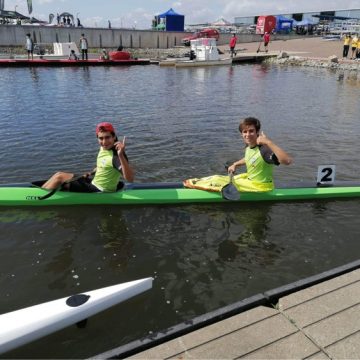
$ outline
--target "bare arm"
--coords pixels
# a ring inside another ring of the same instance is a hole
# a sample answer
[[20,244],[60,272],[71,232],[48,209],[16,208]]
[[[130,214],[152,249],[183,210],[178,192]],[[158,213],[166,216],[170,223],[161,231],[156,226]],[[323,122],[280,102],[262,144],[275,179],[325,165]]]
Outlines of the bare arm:
[[261,133],[257,139],[257,144],[260,145],[267,145],[277,157],[280,163],[280,164],[289,165],[293,162],[292,158],[281,148],[268,138],[266,136],[263,131]]
[[237,166],[245,165],[246,164],[245,162],[245,158],[243,158],[235,162],[230,166],[228,168],[228,173],[232,173],[235,172]]
[[134,172],[130,165],[129,164],[124,154],[125,148],[125,143],[126,137],[124,137],[122,142],[118,141],[115,145],[120,162],[124,179],[129,182],[133,182],[134,180]]

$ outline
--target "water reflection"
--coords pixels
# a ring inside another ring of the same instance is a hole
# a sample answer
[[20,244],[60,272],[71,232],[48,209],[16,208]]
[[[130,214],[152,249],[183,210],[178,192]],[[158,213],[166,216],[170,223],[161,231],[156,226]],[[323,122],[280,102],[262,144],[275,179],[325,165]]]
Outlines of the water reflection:
[[3,207],[0,211],[0,224],[7,224],[22,222],[37,222],[46,220],[54,218],[56,212],[46,209],[39,209],[35,211],[23,209],[16,209],[12,208],[8,209]]
[[[3,258],[2,265],[11,279],[21,279],[21,281],[33,281],[40,276],[47,277],[47,287],[52,290],[57,290],[58,295],[64,293],[69,289],[78,288],[94,283],[97,279],[101,286],[104,279],[108,281],[116,274],[124,273],[131,258],[133,242],[128,232],[127,220],[123,217],[120,209],[108,209],[99,207],[93,212],[82,211],[82,207],[74,208],[57,208],[53,210],[36,209],[32,210],[16,209],[0,211],[0,222],[4,231],[11,234],[17,232],[17,246],[14,248],[14,240],[10,237],[2,242],[1,246],[4,251],[7,247],[9,257]],[[112,269],[113,274],[109,276],[103,274],[105,269]]]
[[234,68],[233,66],[229,66],[228,69],[227,76],[227,80],[228,78],[229,82],[232,82],[233,81],[234,73]]
[[255,79],[263,79],[268,74],[270,69],[268,65],[264,64],[259,64],[252,67],[252,77]]
[[269,205],[260,207],[257,206],[247,207],[239,211],[229,213],[228,211],[224,220],[225,230],[226,234],[223,241],[219,243],[218,248],[219,259],[223,261],[234,261],[238,258],[244,264],[249,263],[264,266],[273,264],[283,250],[281,247],[269,240],[267,232],[272,219],[271,218],[272,207]]
[[90,67],[86,66],[85,66],[81,67],[81,68],[83,79],[86,85],[91,85],[91,74]]
[[[250,267],[265,267],[274,264],[283,252],[283,248],[268,238],[268,230],[271,219],[272,206],[242,206],[229,204],[225,206],[193,206],[181,208],[166,208],[148,209],[144,212],[136,210],[129,216],[133,219],[137,218],[137,226],[133,225],[129,230],[138,241],[142,243],[143,250],[147,255],[147,260],[142,256],[141,261],[145,261],[143,266],[152,259],[153,273],[156,278],[156,287],[163,290],[163,294],[158,294],[164,303],[169,305],[178,316],[185,318],[194,314],[194,305],[197,312],[205,312],[220,306],[228,299],[233,298],[238,290],[249,281],[244,275],[249,272]],[[240,279],[237,274],[240,269],[244,273]],[[132,220],[128,224],[135,224]],[[226,296],[219,296],[225,292]]]
[[35,83],[38,83],[39,82],[39,78],[38,69],[35,67],[29,67],[29,70],[31,78]]

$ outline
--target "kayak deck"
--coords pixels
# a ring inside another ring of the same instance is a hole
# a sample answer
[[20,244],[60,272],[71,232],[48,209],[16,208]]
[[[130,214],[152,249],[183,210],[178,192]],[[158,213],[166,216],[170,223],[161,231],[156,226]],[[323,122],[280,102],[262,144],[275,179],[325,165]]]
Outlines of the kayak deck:
[[79,294],[17,310],[0,315],[0,321],[1,325],[0,332],[0,354],[8,351],[47,335],[83,320],[113,306],[152,288],[153,278],[151,277],[115,285]]
[[[33,206],[86,205],[140,205],[202,203],[215,203],[230,202],[227,200],[223,199],[221,193],[194,189],[184,188],[181,183],[151,183],[147,184],[127,184],[124,190],[112,193],[78,193],[62,191],[58,191],[48,198],[39,201],[39,197],[46,195],[49,191],[42,189],[31,184],[22,184],[4,185],[0,186],[0,206]],[[262,201],[276,201],[297,200],[343,198],[352,198],[360,196],[360,183],[342,182],[333,186],[323,187],[317,187],[314,183],[310,184],[300,183],[294,184],[287,186],[282,185],[270,192],[241,192],[239,202]]]

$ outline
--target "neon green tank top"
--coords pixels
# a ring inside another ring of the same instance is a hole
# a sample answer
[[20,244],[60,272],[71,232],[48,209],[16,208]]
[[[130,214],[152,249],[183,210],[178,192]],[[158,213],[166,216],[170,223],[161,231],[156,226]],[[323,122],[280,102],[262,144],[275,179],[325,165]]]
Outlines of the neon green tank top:
[[93,178],[92,184],[102,191],[107,192],[115,192],[117,188],[117,185],[120,179],[121,175],[120,171],[113,167],[113,150],[105,150],[101,148],[98,154],[97,161],[97,167],[94,179]]
[[248,179],[258,182],[265,183],[269,183],[273,181],[273,165],[266,163],[261,154],[260,150],[261,149],[257,146],[253,148],[247,147],[245,151],[245,160],[247,169]]

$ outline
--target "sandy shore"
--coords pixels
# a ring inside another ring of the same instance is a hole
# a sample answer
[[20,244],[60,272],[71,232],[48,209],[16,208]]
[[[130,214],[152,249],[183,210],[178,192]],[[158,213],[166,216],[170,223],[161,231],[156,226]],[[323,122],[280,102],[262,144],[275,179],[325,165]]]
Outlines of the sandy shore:
[[[289,40],[281,40],[271,41],[268,47],[270,51],[284,51],[291,55],[297,55],[302,57],[315,58],[328,58],[329,56],[336,55],[340,59],[342,58],[343,40],[324,40],[320,37],[314,37],[312,38],[305,38]],[[258,49],[259,43],[238,43],[236,48],[241,49],[247,49],[243,52],[254,52]],[[223,45],[218,47],[226,53],[229,49],[229,45]],[[263,42],[260,48],[264,51]]]

